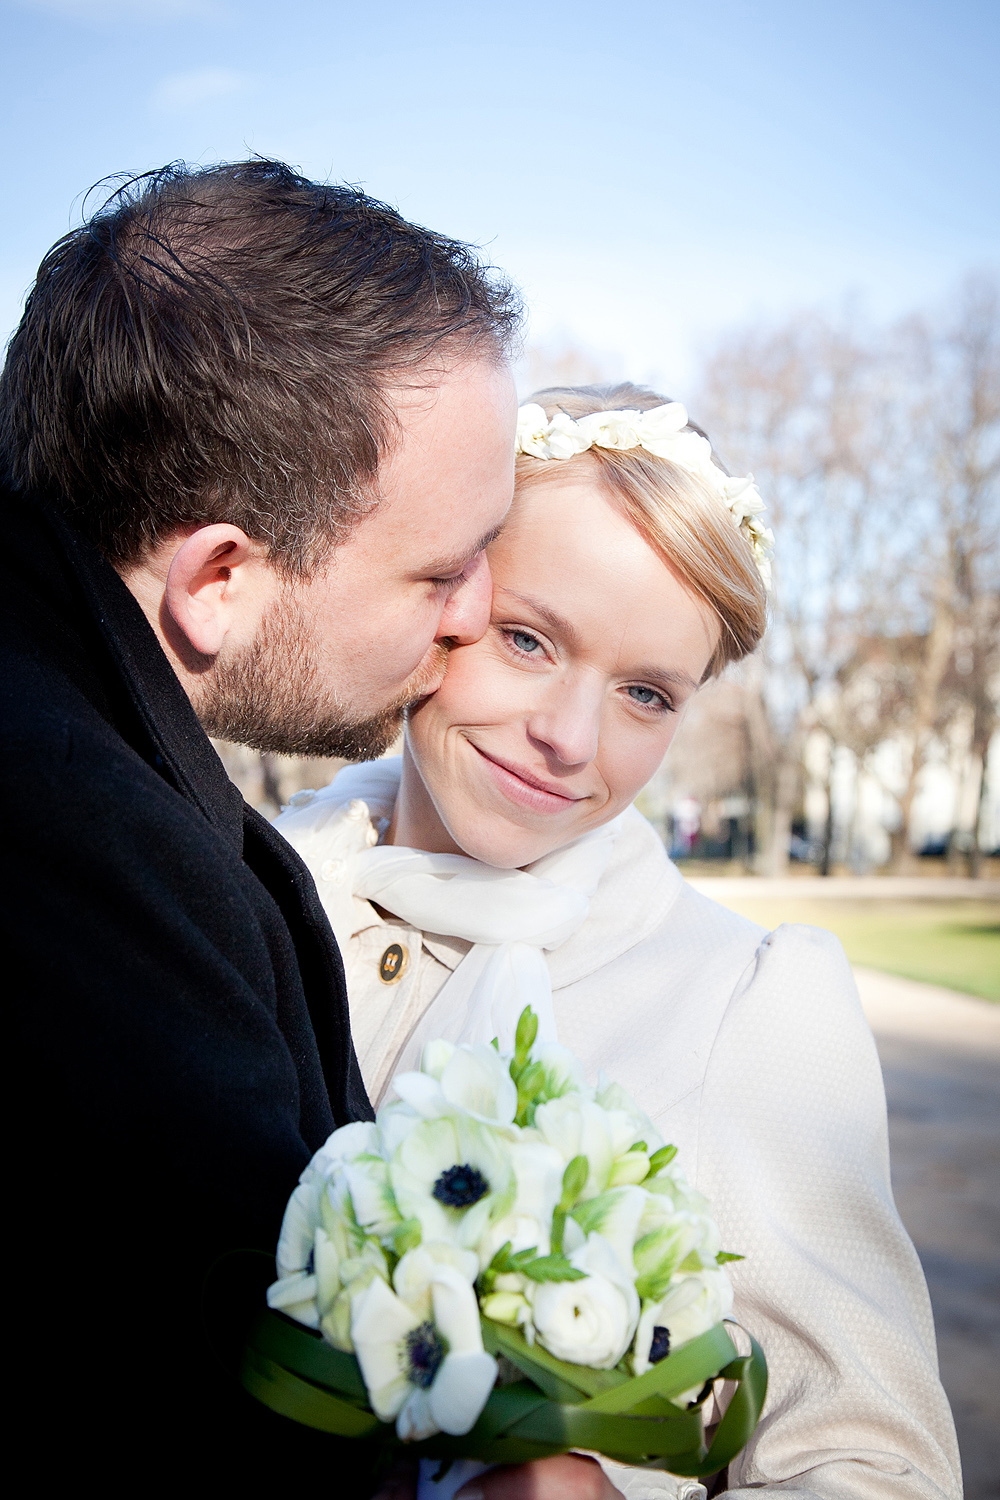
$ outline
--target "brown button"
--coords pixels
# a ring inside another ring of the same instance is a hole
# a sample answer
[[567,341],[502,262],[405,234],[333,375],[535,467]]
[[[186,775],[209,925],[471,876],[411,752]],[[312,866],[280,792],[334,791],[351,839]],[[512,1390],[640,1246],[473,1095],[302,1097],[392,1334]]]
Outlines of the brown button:
[[386,948],[379,962],[378,970],[380,980],[386,984],[392,984],[398,982],[406,968],[408,960],[408,953],[406,948],[398,943],[393,943]]

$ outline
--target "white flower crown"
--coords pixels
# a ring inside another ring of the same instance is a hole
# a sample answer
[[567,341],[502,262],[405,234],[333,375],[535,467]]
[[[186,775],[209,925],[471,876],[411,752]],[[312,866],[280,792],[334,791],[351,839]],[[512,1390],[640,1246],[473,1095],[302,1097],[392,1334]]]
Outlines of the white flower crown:
[[566,460],[592,447],[626,450],[639,446],[655,456],[667,460],[700,478],[721,500],[732,517],[735,526],[743,531],[751,546],[765,587],[770,588],[774,535],[759,518],[766,508],[751,475],[731,478],[713,461],[711,445],[706,438],[688,428],[688,412],[680,402],[672,402],[647,410],[600,411],[575,419],[560,411],[550,420],[541,406],[532,402],[519,408],[515,452],[544,460]]

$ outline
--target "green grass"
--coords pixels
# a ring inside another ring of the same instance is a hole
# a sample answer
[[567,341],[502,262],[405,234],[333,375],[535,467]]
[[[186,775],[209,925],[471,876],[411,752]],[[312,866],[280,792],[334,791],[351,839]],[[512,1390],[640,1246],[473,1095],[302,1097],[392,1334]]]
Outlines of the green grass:
[[916,898],[903,901],[877,898],[863,902],[846,899],[758,898],[728,897],[722,903],[770,929],[783,922],[807,923],[827,928],[839,937],[851,962],[1000,1002],[1000,903],[955,899],[944,901]]

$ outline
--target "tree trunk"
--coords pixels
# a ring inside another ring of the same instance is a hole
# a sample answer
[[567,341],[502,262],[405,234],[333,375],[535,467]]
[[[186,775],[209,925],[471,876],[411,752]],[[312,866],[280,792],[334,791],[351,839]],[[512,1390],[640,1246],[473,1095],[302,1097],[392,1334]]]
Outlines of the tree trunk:
[[924,765],[935,722],[938,695],[953,649],[955,623],[950,580],[942,577],[938,586],[933,622],[920,668],[914,702],[912,725],[912,752],[906,786],[898,800],[901,824],[891,839],[893,873],[905,873],[912,868],[913,858],[910,846],[910,825],[918,780]]

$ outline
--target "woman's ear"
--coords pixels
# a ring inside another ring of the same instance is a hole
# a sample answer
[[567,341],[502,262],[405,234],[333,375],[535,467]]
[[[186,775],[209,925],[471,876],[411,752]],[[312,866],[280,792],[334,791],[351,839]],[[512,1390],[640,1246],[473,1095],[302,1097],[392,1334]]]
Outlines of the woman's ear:
[[168,569],[162,603],[171,623],[195,652],[204,657],[216,657],[233,624],[248,583],[245,575],[256,553],[246,533],[231,524],[214,524],[198,528],[185,539],[174,555]]

